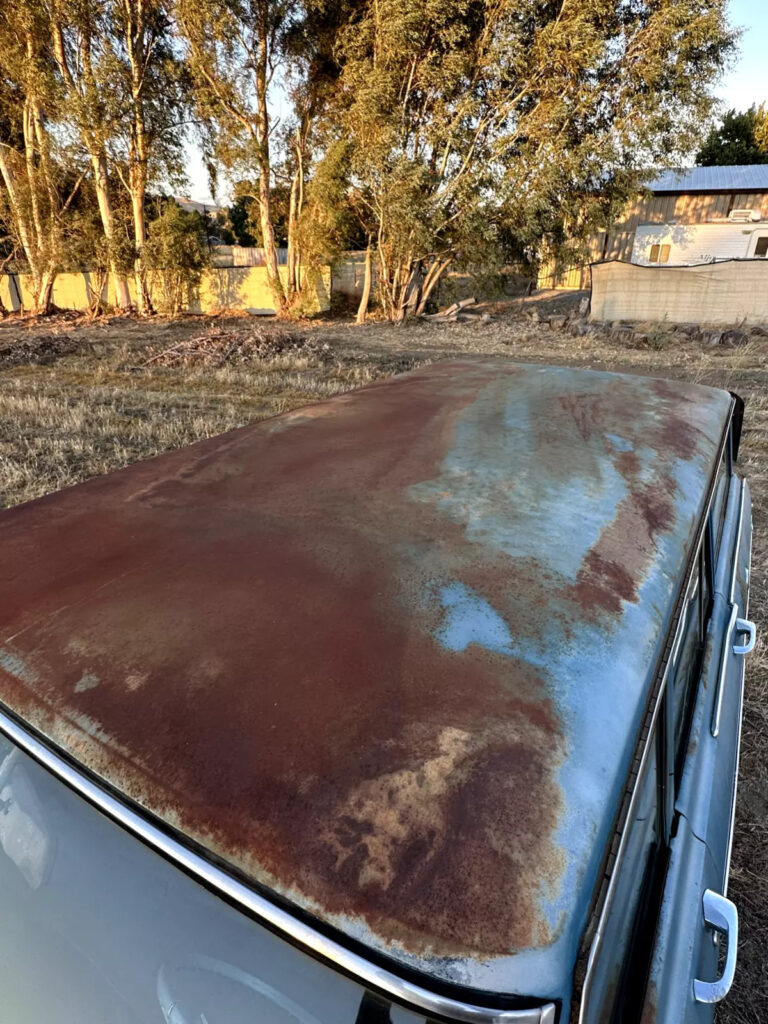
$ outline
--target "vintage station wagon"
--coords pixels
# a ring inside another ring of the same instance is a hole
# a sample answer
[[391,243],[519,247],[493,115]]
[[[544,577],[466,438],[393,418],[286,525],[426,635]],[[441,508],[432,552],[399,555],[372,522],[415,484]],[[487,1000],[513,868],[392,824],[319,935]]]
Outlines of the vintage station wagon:
[[735,472],[744,404],[723,390],[634,376],[469,359],[435,365],[218,437],[0,514],[0,1015],[4,1024],[413,1024],[427,1020],[519,1024],[707,1022],[735,976],[738,914],[726,895],[734,813],[745,658],[756,640],[747,609],[752,526],[748,487]]

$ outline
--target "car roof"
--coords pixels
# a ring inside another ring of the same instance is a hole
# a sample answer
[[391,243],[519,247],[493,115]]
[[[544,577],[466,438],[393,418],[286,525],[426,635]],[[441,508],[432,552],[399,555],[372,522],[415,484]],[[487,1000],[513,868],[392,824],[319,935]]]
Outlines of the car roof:
[[327,927],[434,980],[495,992],[550,998],[566,992],[626,782],[680,581],[692,551],[732,402],[729,394],[698,385],[568,368],[524,365],[499,358],[443,362],[178,450],[0,514],[0,701],[67,755],[239,873]]

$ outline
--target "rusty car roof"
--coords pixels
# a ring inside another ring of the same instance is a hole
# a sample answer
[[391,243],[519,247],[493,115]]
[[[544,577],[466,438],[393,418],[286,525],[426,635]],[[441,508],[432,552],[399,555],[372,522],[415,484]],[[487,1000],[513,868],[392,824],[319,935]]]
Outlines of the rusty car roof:
[[566,994],[606,844],[621,800],[678,582],[690,555],[730,408],[729,394],[696,385],[616,374],[518,364],[499,358],[442,362],[206,441],[6,511],[0,515],[0,701],[65,753],[260,886],[349,937],[435,979],[489,991],[547,997]]

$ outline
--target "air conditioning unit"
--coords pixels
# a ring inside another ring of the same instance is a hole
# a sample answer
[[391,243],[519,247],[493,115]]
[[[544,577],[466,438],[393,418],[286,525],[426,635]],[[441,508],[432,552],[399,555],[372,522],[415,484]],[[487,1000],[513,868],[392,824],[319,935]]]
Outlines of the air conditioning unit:
[[729,215],[729,220],[734,223],[742,223],[759,222],[761,218],[760,211],[752,209],[733,209]]

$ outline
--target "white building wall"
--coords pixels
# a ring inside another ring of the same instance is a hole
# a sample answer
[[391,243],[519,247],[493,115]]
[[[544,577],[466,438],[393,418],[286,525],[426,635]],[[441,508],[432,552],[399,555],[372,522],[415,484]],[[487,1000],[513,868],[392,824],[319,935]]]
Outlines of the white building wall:
[[670,251],[667,266],[681,266],[714,262],[720,260],[748,258],[753,253],[758,237],[768,235],[768,223],[754,224],[727,223],[640,225],[636,230],[631,262],[643,266],[658,266],[650,261],[652,245],[670,245]]

